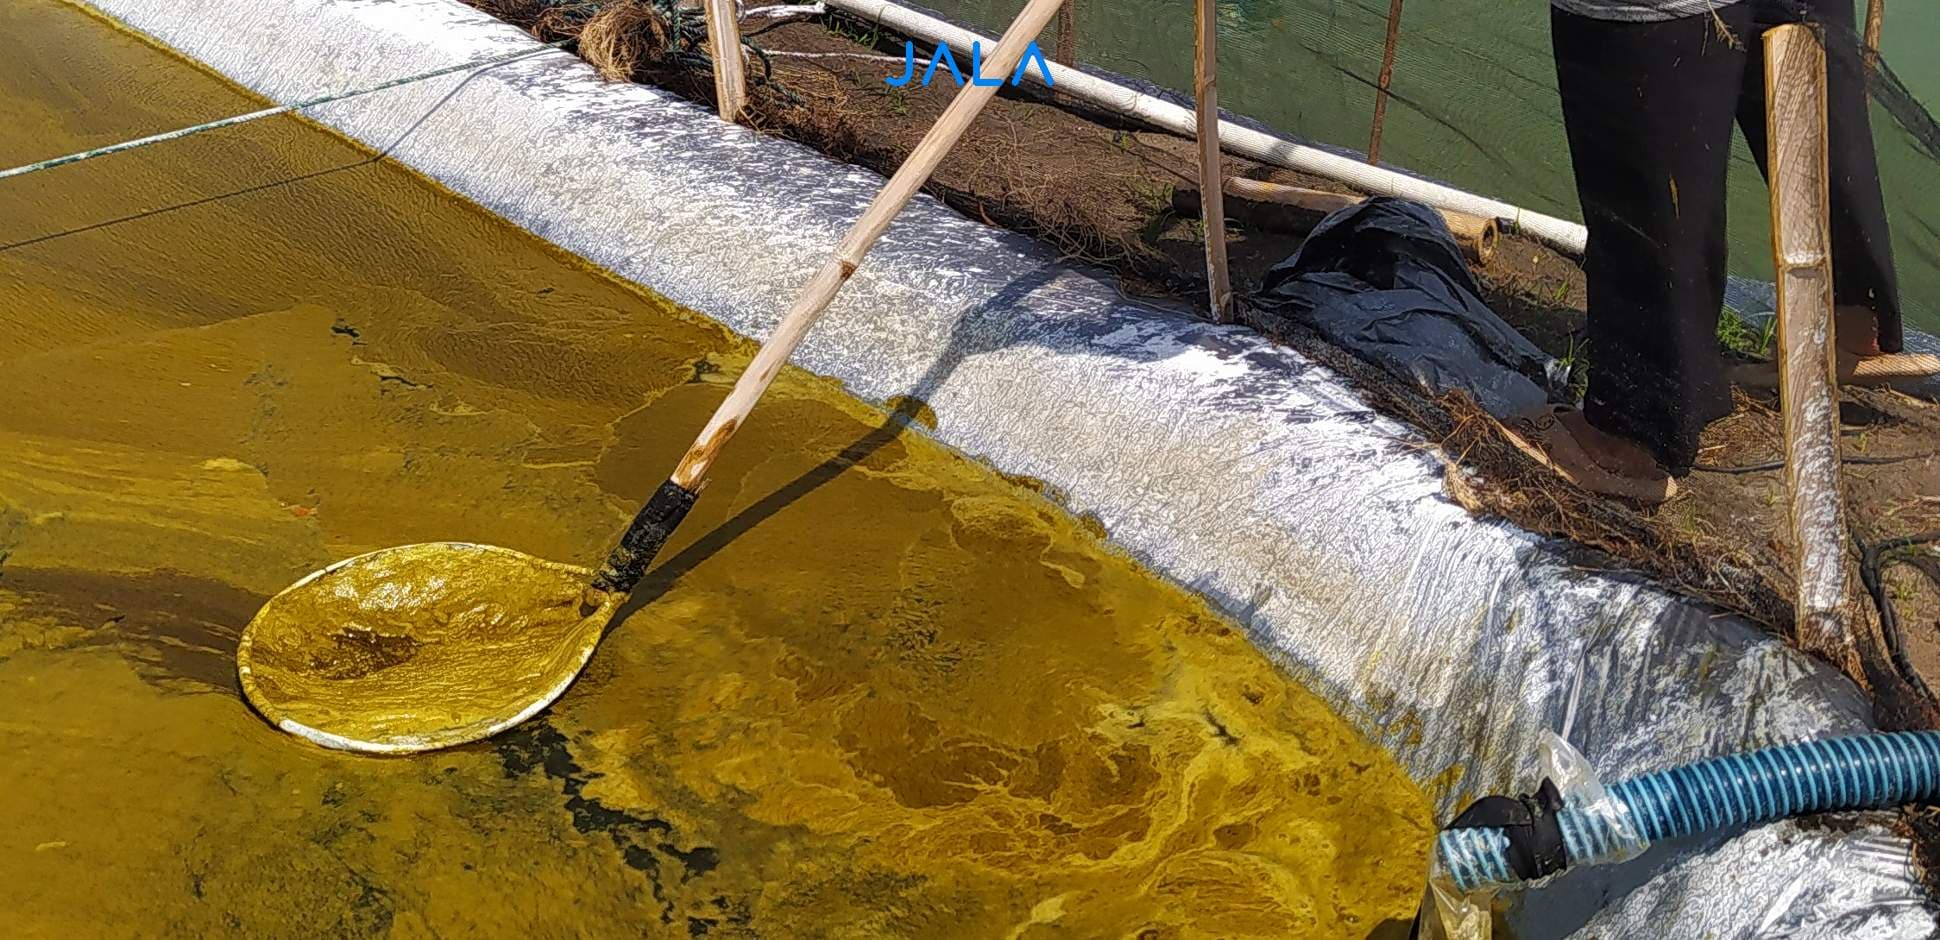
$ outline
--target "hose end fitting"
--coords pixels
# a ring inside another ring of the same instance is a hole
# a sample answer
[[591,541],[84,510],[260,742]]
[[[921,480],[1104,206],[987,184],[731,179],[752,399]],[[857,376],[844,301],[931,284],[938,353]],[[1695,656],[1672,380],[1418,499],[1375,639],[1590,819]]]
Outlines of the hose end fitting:
[[1532,881],[1564,870],[1570,863],[1558,817],[1565,804],[1554,781],[1545,777],[1535,793],[1513,797],[1496,795],[1484,797],[1474,802],[1444,828],[1449,829],[1492,828],[1501,830],[1508,838],[1506,856],[1512,870],[1519,880]]

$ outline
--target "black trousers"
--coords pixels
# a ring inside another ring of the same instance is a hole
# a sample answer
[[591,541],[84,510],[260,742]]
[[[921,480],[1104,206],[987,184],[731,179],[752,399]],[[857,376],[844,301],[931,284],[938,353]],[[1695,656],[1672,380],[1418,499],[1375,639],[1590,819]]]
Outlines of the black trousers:
[[1832,251],[1836,303],[1869,306],[1878,314],[1882,349],[1900,350],[1901,324],[1893,262],[1869,122],[1852,0],[1745,0],[1702,15],[1655,23],[1612,23],[1552,10],[1552,34],[1563,114],[1588,238],[1585,260],[1591,364],[1585,411],[1593,426],[1647,445],[1672,474],[1689,472],[1704,426],[1731,411],[1730,389],[1715,334],[1726,280],[1725,182],[1735,120],[1765,172],[1766,146],[1762,32],[1775,24],[1805,20],[1822,24],[1828,50],[1828,121]]

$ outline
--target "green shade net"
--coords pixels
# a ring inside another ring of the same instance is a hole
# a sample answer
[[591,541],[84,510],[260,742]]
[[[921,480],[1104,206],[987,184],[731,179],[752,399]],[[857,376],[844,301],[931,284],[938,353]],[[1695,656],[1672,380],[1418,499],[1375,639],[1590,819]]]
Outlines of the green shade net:
[[[1381,153],[1383,163],[1546,213],[1580,221],[1557,92],[1548,3],[1487,0],[1408,0],[1403,11]],[[1219,0],[1220,105],[1294,137],[1355,150],[1367,148],[1388,20],[1387,0]],[[1932,114],[1940,95],[1940,5],[1929,0],[1887,0],[1878,68],[1870,85],[1873,129],[1908,328],[1940,334],[1940,128]],[[1190,4],[1157,0],[1076,0],[1078,60],[1187,94],[1192,86],[1193,20]],[[1764,183],[1741,137],[1734,135],[1729,204],[1732,273],[1763,280],[1771,277],[1768,203]],[[987,32],[1000,29],[1016,11],[1013,0],[928,0],[942,15]],[[1860,35],[1828,35],[1828,44],[1859,45]],[[1858,4],[1856,22],[1865,23],[1864,3]]]

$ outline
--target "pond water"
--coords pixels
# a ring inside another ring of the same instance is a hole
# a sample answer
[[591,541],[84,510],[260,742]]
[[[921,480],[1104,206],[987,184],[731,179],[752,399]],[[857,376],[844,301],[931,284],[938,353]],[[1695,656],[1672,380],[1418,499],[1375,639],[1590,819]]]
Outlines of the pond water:
[[[423,180],[301,120],[283,119],[0,182],[0,602],[0,910],[13,935],[330,936],[1370,936],[1413,914],[1432,828],[1428,801],[1394,765],[1195,598],[1148,575],[1030,488],[907,431],[823,378],[787,371],[718,465],[710,488],[640,592],[651,601],[617,627],[577,686],[540,718],[492,742],[406,759],[326,752],[272,730],[242,704],[233,672],[237,632],[268,595],[329,560],[388,545],[446,538],[496,543],[560,561],[591,563],[661,478],[753,349],[717,325],[592,269]],[[0,34],[14,39],[0,72],[0,165],[11,165],[261,106],[222,81],[54,0],[0,4]]]
[[[1555,85],[1547,3],[1540,0],[1415,0],[1404,6],[1382,152],[1382,161],[1546,213],[1581,220]],[[1219,102],[1228,110],[1253,117],[1286,133],[1358,150],[1366,149],[1390,6],[1385,0],[1216,0],[1219,16]],[[1908,321],[1930,333],[1940,333],[1940,192],[1934,185],[1938,139],[1923,144],[1875,105],[1872,117]],[[1078,59],[1188,93],[1192,87],[1194,43],[1192,3],[1172,0],[1076,0]],[[1928,113],[1940,104],[1940,3],[1888,2],[1880,43],[1889,66]],[[1728,210],[1732,269],[1742,275],[1771,278],[1768,194],[1742,138],[1734,134]],[[926,5],[995,34],[1020,8],[1016,0],[927,0]]]

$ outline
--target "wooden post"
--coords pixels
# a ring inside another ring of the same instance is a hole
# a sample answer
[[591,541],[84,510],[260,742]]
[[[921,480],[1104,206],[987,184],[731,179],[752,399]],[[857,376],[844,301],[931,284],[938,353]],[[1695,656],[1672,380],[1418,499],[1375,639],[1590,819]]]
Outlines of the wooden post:
[[1869,0],[1864,31],[1864,58],[1866,74],[1869,81],[1876,70],[1880,48],[1884,0]]
[[1399,26],[1404,0],[1391,0],[1388,16],[1382,67],[1378,75],[1377,92],[1366,159],[1371,164],[1378,164],[1384,125],[1385,114],[1397,51]]
[[1835,324],[1828,205],[1826,50],[1815,28],[1794,23],[1765,32],[1768,161],[1775,267],[1777,274],[1778,360],[1792,534],[1797,566],[1794,640],[1802,649],[1826,659],[1873,694],[1875,720],[1888,729],[1940,728],[1940,710],[1924,682],[1901,666],[1861,585],[1848,540],[1841,489]]
[[736,122],[746,106],[747,100],[744,58],[738,21],[737,0],[702,0],[709,42],[712,54],[718,111],[723,120]]
[[1075,0],[1067,0],[1057,14],[1057,36],[1053,58],[1058,64],[1069,67],[1074,66],[1077,53],[1077,41],[1075,13]]
[[[692,494],[698,492],[710,467],[793,352],[887,228],[996,93],[996,86],[970,82],[963,87],[849,230],[826,263],[812,276],[679,462],[669,481]],[[1062,0],[1030,0],[1000,39],[986,63],[988,75],[1009,75],[1022,59],[1026,48],[1049,24]]]
[[1817,33],[1809,26],[1791,23],[1765,32],[1769,188],[1777,289],[1778,356],[1792,534],[1797,564],[1795,638],[1800,646],[1845,667],[1856,666],[1853,626],[1849,617],[1854,568],[1848,555],[1841,488],[1829,213],[1826,124],[1826,55]]
[[1216,93],[1216,0],[1196,0],[1196,25],[1195,91],[1201,192],[1201,207],[1212,319],[1220,324],[1231,320],[1231,294],[1228,273],[1222,188],[1224,178],[1219,140],[1220,119]]

